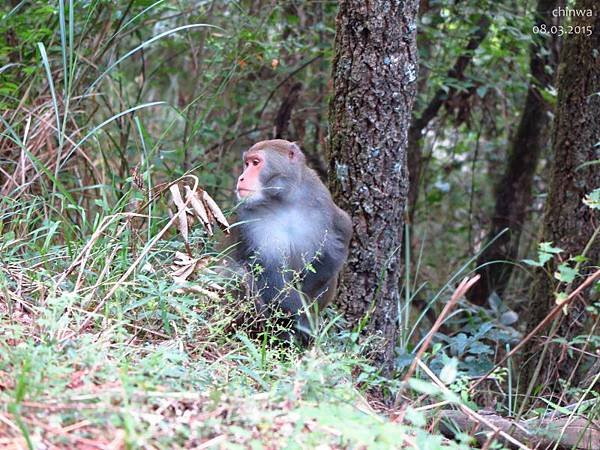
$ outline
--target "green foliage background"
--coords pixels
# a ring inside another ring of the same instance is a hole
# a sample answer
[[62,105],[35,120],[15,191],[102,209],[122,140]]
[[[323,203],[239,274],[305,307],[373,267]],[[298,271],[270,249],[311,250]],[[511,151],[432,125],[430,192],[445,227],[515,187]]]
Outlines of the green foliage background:
[[[185,251],[178,233],[168,232],[113,294],[105,297],[168,220],[168,201],[151,197],[154,188],[190,172],[228,213],[235,207],[232,190],[242,151],[254,142],[272,136],[276,116],[293,83],[303,83],[286,136],[301,143],[313,166],[325,168],[330,67],[335,25],[336,2],[192,0],[76,0],[70,1],[12,0],[0,6],[0,400],[0,434],[33,448],[49,443],[65,448],[92,442],[136,448],[167,448],[205,444],[211,448],[363,448],[466,448],[470,438],[464,435],[460,444],[443,440],[426,406],[436,400],[473,405],[465,380],[491,369],[496,353],[505,351],[519,337],[514,329],[501,324],[502,307],[490,312],[462,303],[455,321],[461,332],[441,338],[426,357],[437,374],[445,373],[456,396],[440,388],[400,390],[400,379],[384,380],[364,358],[355,333],[344,332],[334,311],[315,348],[305,354],[248,339],[243,329],[232,333],[229,311],[213,297],[179,292],[168,275],[176,251]],[[428,130],[424,140],[425,174],[414,229],[420,253],[408,256],[407,291],[419,291],[436,306],[449,298],[453,279],[462,274],[483,237],[492,206],[492,181],[499,176],[527,87],[532,2],[514,2],[430,0],[419,22],[420,86],[415,112],[417,117],[437,90],[455,87],[462,95],[443,111]],[[494,16],[492,28],[462,80],[447,77],[482,14]],[[404,331],[398,359],[399,372],[409,364],[428,326],[406,307],[404,313],[415,325]],[[196,258],[215,256],[214,240],[197,227],[189,238]],[[509,305],[519,310],[527,284],[527,270],[519,272]],[[531,253],[542,202],[536,200],[523,253]],[[403,399],[396,415],[390,415],[377,391]],[[127,222],[126,215],[148,200],[153,200],[143,220]],[[516,405],[510,390],[497,401],[502,412],[512,412]],[[544,168],[536,181],[536,193],[544,192]],[[80,254],[85,262],[69,268]],[[499,384],[512,375],[499,372]]]

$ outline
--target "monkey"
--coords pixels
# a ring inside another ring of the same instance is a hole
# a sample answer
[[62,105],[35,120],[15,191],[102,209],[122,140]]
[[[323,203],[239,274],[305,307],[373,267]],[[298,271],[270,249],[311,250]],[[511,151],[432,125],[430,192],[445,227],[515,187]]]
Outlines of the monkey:
[[284,333],[282,339],[295,341],[304,347],[310,342],[318,314],[333,300],[339,274],[348,256],[349,245],[352,234],[352,223],[349,215],[335,204],[329,191],[312,168],[307,167],[305,155],[296,143],[279,139],[258,142],[243,154],[244,170],[237,180],[236,191],[240,203],[237,210],[238,222],[234,238],[237,242],[234,256],[239,264],[247,268],[251,276],[253,290],[258,298],[259,313],[271,316],[277,311],[288,317],[292,325],[289,333]]

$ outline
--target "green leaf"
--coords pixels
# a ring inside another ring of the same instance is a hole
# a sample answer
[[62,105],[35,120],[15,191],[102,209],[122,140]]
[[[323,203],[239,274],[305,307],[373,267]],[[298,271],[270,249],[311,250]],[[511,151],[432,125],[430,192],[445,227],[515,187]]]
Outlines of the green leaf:
[[545,265],[548,261],[552,259],[552,254],[550,253],[539,252],[538,255],[539,261],[541,266]]
[[551,260],[554,254],[560,254],[563,250],[559,248],[552,247],[552,242],[541,242],[538,246],[538,261],[536,261],[529,259],[522,260],[522,262],[531,266],[542,267],[549,261]]
[[405,418],[414,425],[418,427],[422,427],[426,426],[427,422],[425,415],[421,412],[415,410],[409,405],[406,410]]
[[555,302],[558,306],[559,305],[563,303],[567,300],[568,296],[566,293],[562,292],[559,292],[555,294]]
[[550,406],[560,413],[564,415],[570,416],[574,413],[573,412],[566,408],[565,408],[542,397],[539,397],[542,401]]
[[596,210],[600,209],[600,188],[593,190],[590,194],[589,194],[583,199],[583,203],[585,204],[592,209]]
[[589,259],[582,255],[577,255],[569,259],[576,263],[581,264],[587,261]]
[[552,242],[543,242],[539,244],[539,250],[542,252],[554,254],[558,254],[564,251],[563,250],[563,249],[556,247],[552,247]]
[[570,283],[575,279],[579,272],[573,268],[569,266],[567,262],[562,263],[558,266],[558,270],[554,273],[554,277],[561,282]]
[[444,384],[449,385],[455,381],[458,373],[458,361],[456,358],[452,358],[442,369],[439,376],[440,379]]

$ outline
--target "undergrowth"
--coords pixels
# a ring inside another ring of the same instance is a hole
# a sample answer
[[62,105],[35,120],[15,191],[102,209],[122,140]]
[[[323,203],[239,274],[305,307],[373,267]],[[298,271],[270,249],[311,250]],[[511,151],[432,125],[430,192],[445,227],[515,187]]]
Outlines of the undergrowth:
[[[249,306],[235,299],[230,282],[211,270],[222,250],[200,225],[192,228],[187,242],[176,231],[161,189],[190,172],[230,215],[233,206],[229,188],[238,156],[232,143],[241,148],[269,128],[277,112],[271,100],[292,74],[312,84],[304,94],[316,106],[305,109],[307,128],[322,140],[328,66],[335,4],[320,6],[319,26],[297,35],[292,27],[282,27],[290,13],[279,4],[271,10],[247,11],[236,1],[235,14],[217,2],[130,1],[126,10],[117,1],[37,1],[2,7],[0,93],[2,109],[0,143],[0,446],[19,448],[417,448],[422,449],[467,448],[475,443],[472,436],[457,432],[455,442],[441,437],[440,410],[457,407],[477,418],[477,404],[491,405],[498,413],[532,418],[564,409],[550,400],[545,408],[524,408],[528,400],[515,395],[517,384],[512,358],[500,370],[495,364],[520,341],[513,313],[498,301],[488,310],[459,302],[451,317],[456,333],[437,333],[434,341],[426,342],[431,323],[410,304],[421,297],[434,308],[451,300],[450,292],[474,260],[442,268],[455,274],[441,282],[430,268],[420,273],[422,255],[408,255],[395,377],[387,378],[364,357],[365,344],[354,330],[348,331],[334,310],[330,310],[313,346],[306,351],[274,344],[237,323],[240,311]],[[597,376],[581,389],[570,386],[569,398],[596,399]],[[565,412],[595,418],[599,407],[585,403]],[[183,265],[194,266],[179,283],[172,277]],[[473,383],[492,370],[486,385],[474,392]],[[598,347],[597,336],[586,336],[590,353]],[[483,441],[498,449],[489,432]],[[402,379],[413,363],[412,378]]]
[[[89,445],[140,448],[172,448],[178,446],[208,448],[373,448],[412,447],[436,449],[461,447],[429,431],[425,412],[402,408],[402,417],[389,416],[384,404],[370,394],[377,386],[397,391],[398,385],[384,379],[360,356],[361,352],[348,335],[333,327],[306,353],[288,346],[274,346],[245,334],[243,326],[233,331],[229,325],[239,308],[227,308],[227,298],[182,292],[169,275],[180,242],[176,234],[156,243],[139,269],[114,289],[121,275],[131,267],[138,249],[130,232],[115,236],[120,224],[114,223],[87,252],[85,240],[53,245],[48,237],[53,227],[39,228],[25,240],[14,235],[20,224],[14,217],[0,241],[2,253],[0,307],[0,402],[2,409],[1,439],[39,448],[48,445],[71,448]],[[207,240],[201,232],[194,232],[190,241],[196,250]],[[81,263],[64,278],[73,260]],[[27,214],[27,206],[24,202],[18,214]],[[109,291],[115,291],[109,299],[102,300]],[[76,257],[83,249],[85,258]]]

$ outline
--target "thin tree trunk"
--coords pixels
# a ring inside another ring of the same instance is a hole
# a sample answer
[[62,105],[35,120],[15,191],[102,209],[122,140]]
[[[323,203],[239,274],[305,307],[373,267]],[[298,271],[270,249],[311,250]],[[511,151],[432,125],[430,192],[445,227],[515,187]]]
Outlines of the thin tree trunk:
[[[574,34],[567,36],[562,50],[558,76],[558,101],[553,133],[554,159],[545,216],[542,240],[551,242],[564,250],[563,258],[579,255],[587,248],[588,265],[597,265],[600,261],[600,246],[597,242],[589,244],[595,229],[600,224],[600,215],[581,202],[587,194],[600,186],[600,171],[597,165],[581,166],[587,162],[597,160],[600,156],[597,144],[600,140],[600,72],[600,6],[597,0],[577,0],[574,10],[591,10],[594,16],[574,17],[571,26],[592,27],[592,35]],[[546,387],[559,376],[567,380],[573,372],[579,353],[570,354],[566,343],[584,329],[586,316],[585,307],[590,301],[590,293],[586,292],[570,306],[568,316],[562,316],[555,336],[564,339],[565,344],[544,342],[546,357],[539,366],[540,375],[536,383]],[[540,270],[537,274],[531,293],[528,320],[529,331],[544,318],[555,303],[555,284],[548,274]],[[522,380],[529,381],[533,378],[540,355],[539,341],[530,343],[523,352],[526,364],[522,374]],[[548,273],[553,274],[555,267],[550,267]],[[576,279],[575,286],[581,281]],[[583,273],[588,271],[584,266]]]
[[[550,56],[549,45],[534,43],[530,49],[530,70],[532,77],[518,128],[511,146],[505,171],[495,189],[495,208],[486,242],[490,242],[505,228],[509,229],[483,251],[476,262],[480,267],[477,271],[482,277],[480,281],[467,295],[468,299],[475,304],[485,305],[489,296],[494,291],[501,296],[506,288],[513,268],[513,264],[488,264],[494,261],[511,261],[517,258],[520,238],[523,224],[526,218],[526,212],[532,200],[532,184],[539,157],[545,145],[550,121],[548,104],[544,100],[540,91],[551,84],[553,77],[546,69],[555,65]],[[546,24],[548,27],[553,21],[552,12],[557,6],[558,0],[538,0],[536,14],[536,25]]]
[[[449,90],[439,89],[428,104],[420,116],[412,121],[408,134],[408,166],[410,182],[408,198],[409,200],[408,206],[409,216],[411,223],[415,211],[418,198],[422,167],[422,152],[421,139],[425,129],[431,121],[435,118],[439,111],[446,101],[454,96],[456,92],[456,88],[452,87]],[[459,80],[464,78],[464,74],[473,57],[474,50],[478,48],[485,38],[490,28],[491,22],[487,15],[483,15],[479,20],[477,28],[472,34],[467,44],[463,53],[456,61],[454,65],[448,72],[447,77]]]
[[336,202],[353,216],[354,232],[350,256],[341,283],[339,299],[340,308],[350,323],[356,325],[367,316],[366,335],[378,335],[383,341],[371,347],[371,355],[380,365],[384,372],[389,373],[392,366],[397,335],[400,268],[400,249],[403,227],[403,218],[408,190],[408,178],[406,160],[407,134],[416,88],[417,71],[416,26],[417,0],[374,0],[367,2],[360,0],[340,1],[336,24],[335,54],[333,68],[334,95],[330,104],[331,139],[329,147],[330,183]]

